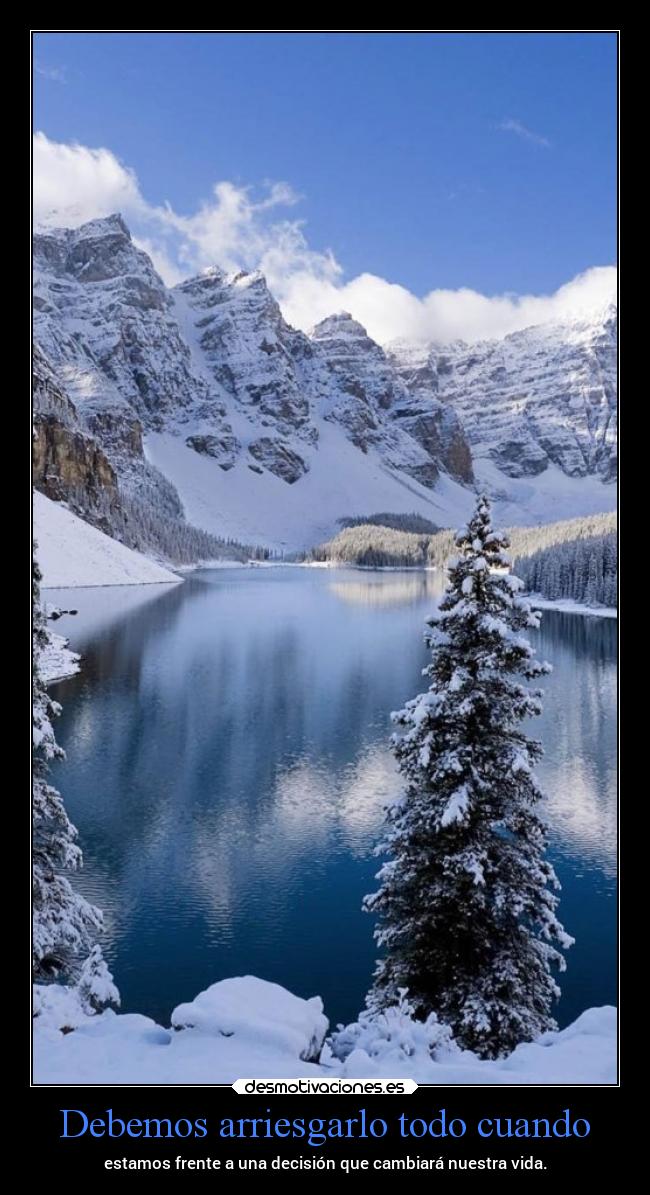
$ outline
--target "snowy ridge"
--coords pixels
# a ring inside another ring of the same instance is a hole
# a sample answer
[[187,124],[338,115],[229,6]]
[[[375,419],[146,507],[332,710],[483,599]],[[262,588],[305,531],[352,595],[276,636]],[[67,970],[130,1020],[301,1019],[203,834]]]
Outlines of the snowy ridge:
[[617,309],[612,304],[591,317],[559,324],[547,324],[515,332],[498,341],[485,341],[470,345],[460,342],[446,346],[410,345],[402,341],[388,347],[398,371],[416,395],[434,390],[441,400],[452,405],[464,424],[479,474],[484,458],[495,463],[507,488],[507,479],[535,478],[554,465],[569,478],[585,478],[593,474],[606,482],[615,480],[617,464]]
[[120,217],[113,216],[73,229],[48,230],[35,237],[35,335],[58,385],[75,406],[83,433],[95,437],[125,493],[141,494],[144,480],[153,502],[157,483],[146,462],[153,461],[177,489],[190,522],[212,532],[274,547],[303,548],[332,535],[340,517],[372,510],[417,511],[443,526],[456,525],[469,514],[476,479],[492,493],[500,522],[532,523],[612,508],[615,488],[604,483],[615,475],[615,313],[609,310],[591,321],[529,329],[496,342],[440,348],[398,345],[386,353],[347,312],[327,317],[308,336],[288,326],[261,273],[224,274],[217,266],[168,290]]
[[137,552],[126,547],[85,522],[63,506],[36,492],[34,496],[34,533],[38,546],[38,559],[42,571],[44,588],[65,588],[79,586],[95,586],[180,583],[181,578]]
[[[353,448],[360,479],[349,495],[353,510],[373,493],[391,495],[390,472],[383,484],[365,487],[363,456],[372,453],[374,477],[378,466],[401,474],[424,507],[441,471],[463,480],[472,475],[462,430],[455,414],[438,403],[426,429],[405,427],[404,412],[391,409],[399,401],[408,402],[408,392],[381,350],[349,316],[336,317],[340,337],[349,346],[346,353],[322,325],[311,338],[288,326],[260,273],[228,275],[215,268],[168,291],[144,254],[134,246],[121,218],[111,217],[74,230],[58,230],[35,237],[35,328],[37,341],[88,431],[97,436],[126,490],[138,488],[143,466],[141,436],[172,435],[179,451],[188,447],[194,461],[209,464],[209,488],[219,490],[209,501],[198,525],[231,536],[243,522],[251,526],[250,513],[261,498],[255,475],[278,478],[285,487],[302,484],[312,469],[335,481],[339,461],[328,450],[326,428],[337,425]],[[327,493],[315,495],[328,531],[345,511],[347,494],[330,502]],[[234,520],[220,511],[223,474],[237,467],[237,483],[227,486],[227,508],[236,507]],[[267,542],[283,541],[281,524],[263,535]],[[289,500],[298,513],[304,505],[304,493]]]
[[251,977],[224,979],[172,1013],[172,1028],[165,1028],[140,1014],[118,1014],[110,1010],[92,1017],[81,1011],[75,991],[57,986],[36,989],[39,994],[34,1030],[34,1075],[36,1084],[203,1084],[230,1083],[239,1078],[345,1077],[349,1079],[410,1078],[425,1084],[615,1084],[616,1076],[617,1015],[613,1007],[588,1010],[563,1031],[546,1033],[538,1041],[519,1045],[507,1058],[484,1062],[468,1051],[461,1051],[443,1033],[437,1043],[424,1025],[399,1015],[387,1034],[383,1020],[348,1027],[347,1033],[357,1044],[344,1059],[337,1058],[325,1040],[328,1024],[320,998],[300,999],[276,984]]

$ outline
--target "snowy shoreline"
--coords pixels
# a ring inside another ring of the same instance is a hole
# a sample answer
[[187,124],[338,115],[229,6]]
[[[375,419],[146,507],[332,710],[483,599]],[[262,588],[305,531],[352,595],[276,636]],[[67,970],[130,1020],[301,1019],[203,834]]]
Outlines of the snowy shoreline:
[[617,1068],[617,1011],[611,1006],[588,1009],[565,1029],[544,1033],[538,1041],[520,1043],[509,1056],[494,1061],[482,1060],[436,1033],[408,1016],[380,1017],[371,1023],[361,1021],[353,1027],[356,1046],[335,1056],[327,1039],[329,1026],[320,997],[301,999],[279,985],[250,976],[223,979],[173,1011],[167,1029],[142,1014],[106,1011],[93,1016],[81,1012],[73,990],[53,985],[37,988],[37,1015],[34,1022],[34,1080],[36,1084],[215,1085],[243,1078],[278,1079],[317,1077],[357,1079],[406,1078],[433,1085],[615,1085]]
[[598,606],[591,606],[576,602],[571,599],[546,599],[537,594],[528,593],[524,595],[534,607],[544,610],[556,610],[560,612],[592,617],[599,617],[613,619],[617,619],[618,613],[617,608]]
[[81,655],[70,648],[69,641],[63,636],[50,630],[48,630],[48,644],[42,649],[40,659],[40,675],[46,686],[75,675],[80,671],[80,665]]

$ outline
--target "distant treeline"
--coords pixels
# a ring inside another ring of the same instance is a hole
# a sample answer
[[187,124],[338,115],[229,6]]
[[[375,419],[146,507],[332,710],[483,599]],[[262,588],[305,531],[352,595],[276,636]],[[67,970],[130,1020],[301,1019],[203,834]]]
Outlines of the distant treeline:
[[[510,553],[515,571],[524,581],[528,590],[549,598],[570,597],[578,601],[614,605],[616,590],[616,513],[609,513],[575,518],[533,527],[514,527],[509,529]],[[429,522],[416,514],[377,514],[361,520],[346,518],[344,528],[329,541],[312,550],[311,560],[370,567],[443,567],[454,552],[454,532],[450,530],[424,531],[420,524]]]
[[395,529],[385,525],[365,523],[342,529],[331,541],[313,550],[312,557],[315,561],[330,561],[370,567],[420,567],[435,563],[436,555],[439,550],[444,550],[444,560],[449,555],[453,542],[452,532],[437,532],[433,535]]
[[441,529],[429,520],[415,512],[407,513],[397,513],[383,512],[373,515],[342,518],[338,520],[339,525],[344,529],[366,525],[380,526],[396,530],[424,534],[435,534]]
[[548,600],[569,599],[589,605],[617,606],[617,537],[615,531],[602,535],[577,539],[549,546],[517,561],[515,571],[523,581],[528,592],[539,594]]
[[510,553],[513,560],[529,556],[546,548],[559,544],[580,539],[588,539],[617,532],[617,516],[615,512],[583,516],[537,526],[510,528],[508,532],[511,544]]

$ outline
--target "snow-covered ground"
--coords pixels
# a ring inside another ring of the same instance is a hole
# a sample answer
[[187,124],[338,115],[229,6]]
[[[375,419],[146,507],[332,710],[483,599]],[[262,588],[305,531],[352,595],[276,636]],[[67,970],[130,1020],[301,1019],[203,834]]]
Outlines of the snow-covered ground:
[[[148,434],[145,443],[146,457],[174,484],[182,499],[187,521],[216,535],[287,551],[308,549],[329,539],[339,528],[339,518],[383,511],[421,514],[440,527],[456,527],[469,516],[476,494],[443,473],[434,489],[428,489],[403,473],[389,467],[378,451],[359,452],[339,427],[320,419],[318,450],[303,449],[310,470],[292,486],[268,471],[256,475],[241,459],[226,473],[213,458],[193,452],[180,437],[167,433]],[[534,525],[572,516],[598,513],[615,507],[616,487],[604,485],[599,477],[572,478],[551,464],[541,478],[513,480],[505,478],[488,459],[476,461],[478,479],[493,495],[494,518],[503,525]]]
[[475,449],[474,466],[477,492],[486,491],[491,498],[495,524],[506,527],[540,525],[576,517],[617,510],[617,489],[614,483],[605,484],[599,476],[573,477],[566,474],[552,462],[541,474],[534,477],[517,479],[506,477],[478,445]]
[[563,1031],[545,1034],[538,1042],[520,1045],[509,1057],[498,1061],[482,1061],[469,1052],[459,1050],[440,1026],[415,1022],[397,1012],[393,1019],[381,1017],[349,1027],[345,1034],[347,1048],[340,1047],[341,1035],[336,1033],[331,1044],[326,1043],[328,1023],[319,997],[303,1000],[279,986],[250,976],[223,980],[172,1012],[171,1028],[163,1028],[145,1016],[107,1011],[93,1017],[82,1013],[74,993],[60,987],[36,988],[39,1014],[34,1021],[34,1077],[36,1084],[228,1084],[239,1078],[279,1079],[315,1076],[357,1078],[409,1078],[428,1084],[615,1084],[617,1047],[616,1010],[610,1007],[588,1010]]
[[39,492],[35,492],[33,510],[34,534],[38,544],[38,558],[43,576],[43,588],[49,589],[82,586],[86,587],[140,584],[177,583],[181,580],[176,574],[132,550],[85,522],[60,503],[53,502]]
[[310,470],[292,486],[268,470],[256,475],[241,459],[226,473],[212,457],[197,454],[178,437],[168,433],[151,434],[146,437],[145,452],[148,460],[165,474],[179,492],[188,522],[216,535],[235,538],[243,542],[267,546],[277,551],[308,549],[330,538],[339,529],[338,520],[342,517],[388,510],[398,513],[418,512],[439,526],[455,526],[469,516],[476,495],[444,474],[434,490],[427,489],[411,478],[388,467],[378,452],[361,453],[337,426],[320,419],[318,450],[304,450]]
[[528,599],[535,608],[553,610],[575,614],[617,619],[618,613],[616,608],[601,606],[592,606],[569,599],[547,599],[537,594],[525,594]]
[[80,671],[80,655],[71,649],[66,638],[48,629],[48,643],[41,651],[39,664],[40,676],[46,685],[74,675]]

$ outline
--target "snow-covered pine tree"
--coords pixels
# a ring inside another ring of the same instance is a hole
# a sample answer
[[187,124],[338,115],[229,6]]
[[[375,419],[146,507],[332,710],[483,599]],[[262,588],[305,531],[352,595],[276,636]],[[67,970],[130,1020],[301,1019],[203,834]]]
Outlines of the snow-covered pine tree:
[[64,972],[71,956],[92,945],[95,936],[102,926],[102,913],[74,891],[62,872],[76,870],[81,864],[81,852],[76,843],[77,832],[68,817],[60,793],[48,782],[48,762],[64,755],[55,738],[51,721],[61,708],[50,698],[40,675],[40,656],[47,643],[48,633],[40,598],[41,575],[34,551],[32,581],[33,621],[33,779],[32,790],[33,812],[32,847],[33,869],[33,920],[32,949],[34,977],[41,980]]
[[106,964],[100,947],[96,945],[92,949],[81,970],[76,986],[76,991],[82,1010],[88,1015],[94,1015],[110,1005],[118,1008],[121,1002],[119,992],[113,981],[113,977]]
[[572,944],[556,916],[558,882],[550,863],[544,859],[545,829],[535,809],[542,795],[532,768],[542,749],[521,730],[521,721],[541,711],[541,692],[524,684],[550,670],[536,659],[524,630],[537,627],[539,616],[518,593],[522,582],[508,573],[507,538],[491,528],[489,500],[482,496],[467,527],[455,537],[460,556],[450,562],[448,587],[425,639],[433,654],[425,671],[431,686],[392,718],[404,733],[393,735],[393,747],[406,784],[403,796],[387,812],[387,831],[378,853],[389,856],[378,874],[380,888],[363,903],[379,920],[375,941],[384,949],[368,999],[369,1009],[378,1011],[397,1004],[403,988],[417,1016],[425,1019],[432,1011],[453,1030],[458,1043],[489,1059],[500,1056],[555,1025],[550,1009],[559,992],[551,968],[565,969],[561,949]]

